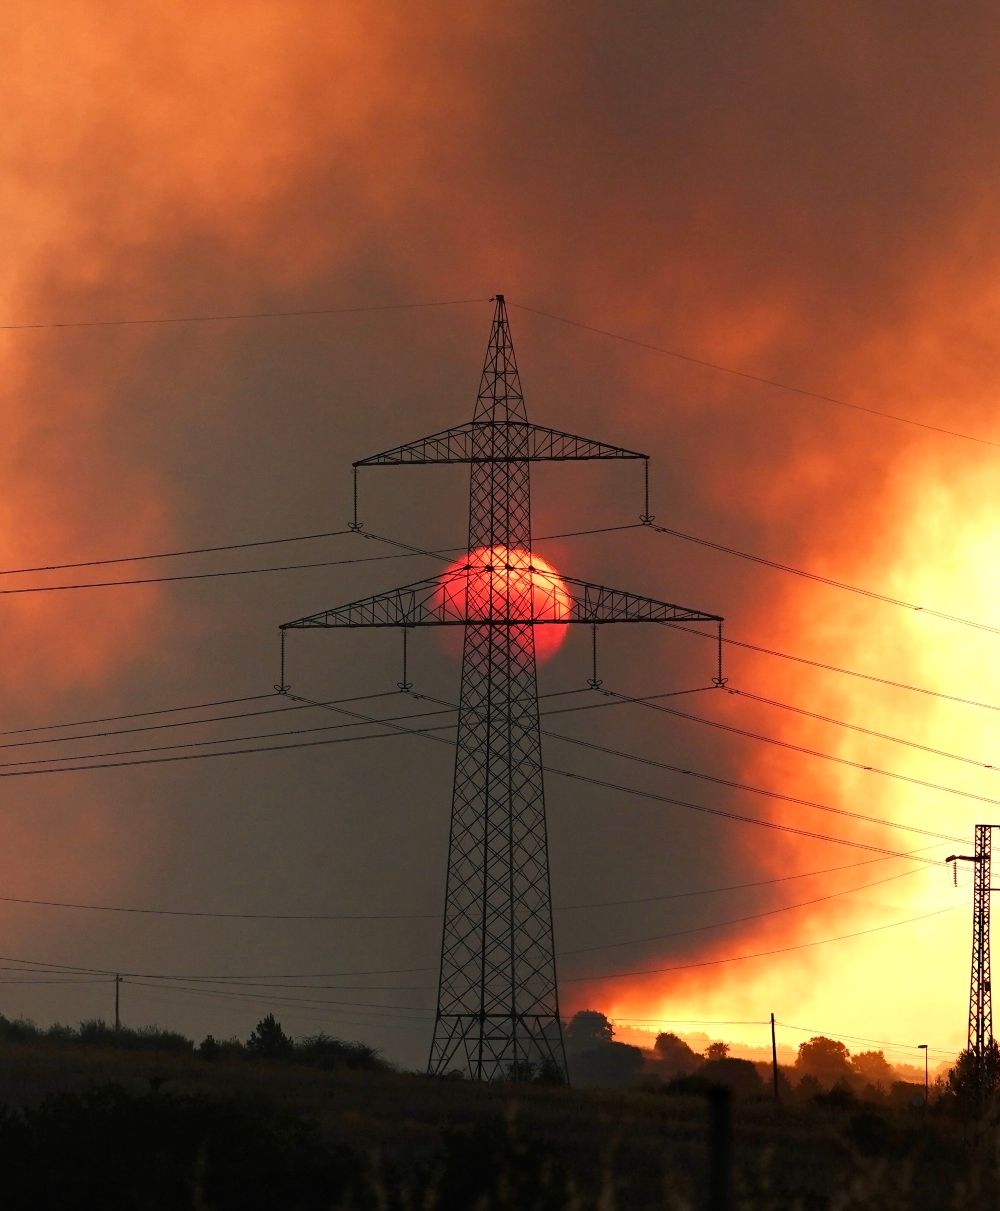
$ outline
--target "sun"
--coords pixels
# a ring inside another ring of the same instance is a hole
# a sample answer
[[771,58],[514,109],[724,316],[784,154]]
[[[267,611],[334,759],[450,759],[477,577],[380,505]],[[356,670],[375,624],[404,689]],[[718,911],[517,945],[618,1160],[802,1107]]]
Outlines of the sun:
[[571,604],[570,596],[562,579],[553,567],[542,558],[521,548],[479,547],[468,556],[455,561],[441,575],[435,603],[447,613],[488,621],[506,619],[532,621],[536,659],[542,661],[549,659],[560,647],[565,637]]

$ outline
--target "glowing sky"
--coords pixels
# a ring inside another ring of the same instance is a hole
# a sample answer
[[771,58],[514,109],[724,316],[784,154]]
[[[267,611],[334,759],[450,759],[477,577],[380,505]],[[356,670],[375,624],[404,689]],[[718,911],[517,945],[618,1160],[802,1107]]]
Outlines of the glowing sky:
[[[546,320],[520,303],[696,357],[996,442],[1000,241],[997,231],[998,26],[993,5],[941,6],[690,3],[650,6],[487,4],[256,3],[155,6],[12,2],[0,14],[4,244],[0,567],[15,568],[340,529],[348,518],[352,460],[471,417],[494,290],[507,293],[529,418],[652,454],[653,512],[664,525],[969,620],[997,623],[996,447],[893,423]],[[403,739],[222,760],[7,780],[0,789],[0,894],[25,898],[230,912],[419,914],[410,922],[191,921],[0,904],[3,953],[119,971],[248,974],[435,967],[451,772],[441,747]],[[692,892],[842,866],[878,855],[550,780],[552,872],[565,1009],[594,1005],[625,1019],[781,1019],[849,1034],[957,1048],[964,1040],[969,938],[968,877],[896,860],[729,892],[581,910],[568,906]],[[582,714],[559,728],[687,769],[961,837],[995,814],[994,711],[731,648],[730,689],[681,698],[682,710],[856,763],[840,764],[637,707]],[[253,577],[4,597],[3,729],[267,693],[276,679],[276,624],[439,570],[407,559]],[[720,613],[735,639],[996,706],[996,635],[799,578],[646,530],[539,544],[558,571]],[[955,845],[592,754],[580,766],[608,780],[874,845],[944,856]],[[362,517],[373,530],[421,545],[458,546],[465,536],[467,479],[439,468],[392,468],[363,476]],[[543,467],[533,481],[536,535],[634,521],[642,500],[634,466]],[[295,635],[289,670],[303,693],[330,698],[395,689],[400,650],[387,634]],[[651,627],[602,636],[601,675],[610,687],[646,694],[708,683],[714,668],[707,647]],[[242,1037],[272,1004],[127,988],[126,1019]],[[293,1032],[361,1033],[407,1063],[420,1063],[429,1030],[376,1011],[287,1003],[279,1014]],[[96,579],[389,554],[350,535],[316,544],[111,569]],[[50,1021],[110,1012],[106,985],[8,985],[0,1011]],[[448,307],[269,320],[53,329],[17,325],[330,308],[455,299],[485,300]],[[589,635],[569,636],[542,669],[543,693],[582,685],[590,674]],[[386,991],[344,991],[346,1001],[430,1005],[433,972],[385,980]],[[415,636],[410,667],[420,685],[454,696],[458,666]],[[912,748],[759,702],[752,694],[927,746]],[[609,975],[783,949],[772,957],[613,980]],[[811,949],[784,949],[938,911],[938,917]],[[84,572],[5,577],[4,587],[77,582]],[[121,738],[80,741],[80,753],[126,746]],[[756,1027],[715,1032],[760,1042]]]

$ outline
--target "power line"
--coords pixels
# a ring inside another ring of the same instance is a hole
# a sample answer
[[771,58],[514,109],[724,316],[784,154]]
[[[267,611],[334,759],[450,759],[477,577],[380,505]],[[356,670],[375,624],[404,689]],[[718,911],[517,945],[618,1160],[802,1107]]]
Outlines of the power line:
[[728,683],[725,688],[727,693],[815,720],[872,737],[938,756],[990,770],[996,770],[996,765],[904,738],[898,737],[853,723],[841,720],[747,691],[739,689]]
[[[628,906],[657,901],[683,898],[748,889],[817,876],[884,862],[895,859],[895,855],[891,857],[878,857],[821,869],[713,888],[687,890],[682,892],[665,893],[654,896],[574,904],[560,906],[562,911],[597,908]],[[911,854],[899,855],[899,858],[910,857],[920,852],[913,850]]]
[[[297,712],[311,708],[304,706],[285,706],[210,716],[204,718],[192,719],[87,733],[82,733],[66,736],[0,743],[0,749],[40,746],[48,746],[87,739],[106,738],[119,735],[128,735],[152,731],[205,725],[277,714]],[[366,695],[352,696],[332,701],[327,704],[332,706],[335,702],[357,702],[396,695],[399,691],[395,689]],[[244,701],[252,701],[285,697],[273,690],[270,694],[257,695]],[[167,712],[144,712],[149,716]],[[77,725],[52,725],[53,728],[60,727]],[[70,758],[52,758],[58,760],[74,759]],[[23,731],[37,729],[17,729]]]
[[171,975],[156,973],[89,967],[77,964],[71,965],[14,956],[0,956],[0,962],[20,964],[21,967],[4,969],[11,970],[36,971],[43,974],[54,972],[111,977],[118,975],[129,978],[158,980],[220,983],[231,980],[249,980],[263,978],[278,980],[367,977],[385,975],[423,974],[434,969],[427,967],[357,969],[329,972],[279,973],[262,977],[255,973],[237,973],[183,974]]
[[668,1025],[713,1025],[742,1026],[746,1025],[761,1026],[770,1026],[770,1020],[729,1020],[707,1019],[678,1019],[625,1017],[616,1015],[611,1019],[613,1023],[648,1023]]
[[[453,741],[431,734],[446,725],[417,729],[406,728],[389,720],[381,719],[340,708],[340,712],[376,725],[388,725],[393,730],[366,735],[291,742],[279,745],[264,745],[210,752],[174,754],[169,756],[145,757],[130,761],[102,761],[81,765],[69,765],[36,769],[0,770],[0,778],[24,777],[177,762],[329,745],[388,738],[398,735],[419,736],[452,746]],[[904,856],[898,851],[816,832],[654,793],[569,771],[550,768],[548,773],[640,797],[716,816],[793,834],[893,856]],[[607,695],[621,700],[654,706],[644,700],[602,691]],[[319,706],[323,704],[290,693],[289,698]],[[889,827],[905,827],[885,821]],[[917,859],[931,864],[932,859]],[[666,712],[670,708],[658,707]]]
[[[819,833],[797,827],[691,802],[632,787],[627,786],[569,771],[547,769],[546,772],[619,792],[631,796],[651,800],[742,823],[751,824],[778,831],[894,857],[904,857],[904,853],[878,846]],[[931,865],[942,865],[941,860],[915,858]]]
[[0,595],[20,595],[133,586],[203,580],[334,567],[370,562],[383,561],[399,557],[392,555],[379,556],[355,557],[333,560],[317,561],[295,564],[175,574],[104,581],[73,583],[0,589]]
[[[880,768],[835,755],[812,749],[773,737],[769,737],[729,724],[695,715],[645,699],[636,699],[637,704],[656,711],[755,740],[821,759],[937,791],[995,805],[1000,804],[1000,800]],[[602,688],[601,693],[615,696],[627,701],[630,697]]]
[[0,731],[0,735],[16,735],[42,731],[59,730],[73,727],[88,726],[100,723],[134,719],[181,712],[213,708],[220,706],[232,705],[261,700],[275,696],[274,690],[267,693],[187,705],[134,712],[127,714],[102,717],[98,718],[16,728]]
[[349,530],[333,531],[219,545],[126,556],[101,558],[83,561],[31,566],[9,569],[0,569],[0,576],[6,576],[30,573],[46,572],[170,558],[210,553],[215,553],[343,536],[353,533]]
[[[418,729],[406,728],[391,721],[365,715],[340,708],[340,712],[377,725],[388,725],[393,730],[366,735],[291,742],[279,745],[265,745],[208,752],[174,754],[169,756],[145,757],[130,761],[103,761],[82,765],[70,765],[37,769],[0,770],[0,778],[24,777],[166,763],[313,747],[388,738],[398,735],[418,736],[451,746],[453,742],[446,738],[433,735],[442,725]],[[548,773],[640,797],[736,821],[892,856],[905,856],[898,851],[820,833],[654,793],[569,771],[550,768]],[[291,699],[318,705],[324,705],[291,693]],[[601,691],[607,695],[626,701],[634,701],[626,696]],[[885,821],[889,827],[904,827]],[[930,863],[933,859],[916,859]]]
[[[926,920],[958,910],[961,904],[935,910],[929,913],[840,935],[744,955],[738,955],[663,967],[629,971],[598,972],[582,976],[563,978],[563,982],[579,982],[656,974],[707,967],[777,955],[851,939]],[[235,980],[253,978],[244,976],[180,976],[146,975],[139,973],[119,973],[131,983],[145,978],[160,981],[155,987],[178,987],[182,981],[198,981],[202,983],[222,983]],[[119,974],[109,970],[79,967],[25,960],[13,960],[26,963],[32,962],[43,971],[57,970],[81,974],[96,974],[110,977]],[[330,975],[423,973],[434,969],[424,968],[392,969],[377,973],[325,973]],[[321,978],[324,973],[305,973],[295,977],[278,975],[268,978],[272,980]],[[372,1008],[412,1008],[405,1006],[388,1006],[376,1003]],[[212,995],[213,989],[199,987],[190,989]],[[359,1002],[329,1002],[323,1002],[331,1004],[364,1005]],[[250,995],[234,993],[233,996]]]
[[[893,856],[902,856],[898,851],[801,829],[797,827],[691,802],[599,779],[576,772],[547,767],[546,773],[621,792],[626,794],[741,822],[852,847]],[[410,729],[389,723],[396,733],[419,735],[436,742],[452,745],[452,741],[432,734],[436,728]],[[605,696],[627,701],[627,696],[619,695],[607,690],[601,690]],[[383,722],[354,712],[343,711],[359,718],[366,718],[372,723]],[[935,865],[941,864],[938,860],[915,857],[915,860]],[[298,695],[289,696],[300,701],[311,701]],[[889,827],[899,827],[888,821],[879,821]],[[960,839],[948,837],[942,839],[955,840]],[[649,702],[648,698],[636,701]]]
[[[637,754],[620,750],[583,739],[543,729],[542,734],[546,737],[612,756],[629,760],[655,768],[695,778],[732,789],[737,789],[782,801],[874,824],[948,841],[962,842],[966,839],[831,806],[823,803],[685,768]],[[414,694],[417,698],[433,701],[441,705],[456,708],[446,700],[422,694]],[[627,701],[627,696],[620,696],[609,690],[603,690],[604,695]],[[651,696],[642,699],[642,703],[650,703]],[[590,708],[582,706],[570,710],[585,710]],[[684,718],[699,719],[685,714]],[[551,714],[569,712],[545,712]]]
[[[721,641],[727,646],[750,651],[866,681],[947,701],[993,711],[1000,711],[1000,705],[988,703],[883,677],[788,653],[723,636]],[[400,547],[413,556],[423,555],[445,563],[459,548],[436,550],[419,547],[395,539],[365,531],[366,538]],[[719,637],[679,623],[670,623],[670,629],[716,643]],[[642,528],[640,523],[611,528],[623,530]],[[568,537],[572,534],[544,536],[532,542],[541,541],[545,538]],[[541,569],[535,568],[536,575],[547,576]],[[577,533],[598,533],[602,530],[594,530]]]
[[743,791],[833,814],[942,840],[957,841],[965,839],[860,813],[780,792],[759,787],[699,771],[687,769],[651,758],[627,752],[581,739],[551,732],[543,731],[548,737],[603,753],[708,782],[713,784]]
[[[395,921],[440,920],[440,913],[341,913],[333,914],[311,913],[266,913],[145,908],[136,906],[102,905],[8,896],[0,896],[0,903],[79,910],[188,918],[283,921]],[[567,911],[626,906],[743,890],[814,877],[897,859],[893,857],[878,857],[826,868],[718,887],[704,888],[617,900],[575,903],[555,906],[556,911]],[[900,858],[911,856],[901,854]]]
[[466,298],[436,301],[329,308],[317,308],[259,312],[194,314],[168,317],[151,317],[72,321],[0,324],[0,330],[13,331],[163,325],[240,320],[281,319],[366,313],[431,308],[490,302],[490,298]]
[[846,934],[749,954],[732,956],[664,967],[629,971],[605,972],[592,973],[586,976],[562,977],[562,982],[579,982],[626,977],[633,977],[689,970],[777,955],[851,939],[918,922],[954,911],[963,906],[957,905],[936,910],[930,913]]
[[936,433],[996,448],[1000,446],[1000,442],[901,416],[751,373],[683,353],[522,304],[511,302],[509,306],[576,328],[587,331],[689,363],[833,405]]
[[[781,1021],[776,1021],[776,1025],[784,1028],[836,1039],[875,1044],[896,1048],[913,1050],[920,1049],[918,1045],[895,1041],[872,1038],[824,1030],[819,1028],[799,1026]],[[944,1054],[953,1054],[953,1049],[932,1046],[928,1049]]]
[[995,634],[1000,634],[1000,627],[972,620],[900,599],[872,590],[864,588],[743,551],[671,528],[651,523],[649,528],[658,533],[674,537],[821,584],[950,622]]
[[[1000,711],[1000,705],[980,701],[961,696],[917,686],[891,679],[796,655],[735,639],[730,636],[723,636],[722,641],[726,646],[742,649],[862,680],[895,689],[899,689],[959,704],[992,711]],[[680,624],[671,624],[672,630],[717,642],[717,637]]]
[[[405,552],[374,556],[362,556],[295,564],[174,574],[103,581],[80,582],[51,585],[33,585],[14,588],[0,589],[0,595],[17,595],[98,589],[202,580],[343,566],[405,558],[426,553],[416,548],[409,548]],[[35,569],[16,569],[0,571],[0,575],[13,575],[20,571],[44,571],[168,557],[171,553],[175,555],[197,553],[192,551],[144,555],[57,565]],[[608,527],[600,527],[540,537],[534,541],[580,536],[639,528],[640,522]],[[294,539],[278,539],[260,543],[247,543],[209,549],[224,550],[298,540]],[[399,546],[406,545],[363,532],[363,537]],[[434,558],[447,559],[444,554],[434,553]],[[453,554],[461,548],[453,548],[447,554]],[[344,531],[331,532],[339,535]]]
[[[348,1000],[344,1001],[317,997],[298,998],[280,994],[274,995],[234,992],[171,983],[167,985],[153,985],[194,992],[209,996],[221,996],[237,999],[241,998],[258,1002],[265,1001],[280,1004],[292,1004],[299,1003],[320,1006],[331,1006],[344,1008],[404,1010],[423,1012],[433,1012],[422,1006]],[[146,985],[132,979],[123,979],[123,983]]]
[[842,890],[807,900],[730,919],[664,933],[597,945],[576,948],[562,951],[563,956],[589,953],[655,941],[660,941],[760,919],[827,901],[910,876],[927,868],[922,866],[852,888]]
[[[26,759],[9,762],[0,762],[0,770],[33,765],[49,765],[53,762],[65,762],[81,760],[92,760],[125,755],[157,753],[254,740],[294,736],[368,726],[367,721],[322,725],[241,736],[187,741],[131,749]],[[454,713],[454,707],[445,710],[425,711],[390,717],[379,722],[389,723],[399,719],[415,719]],[[388,696],[399,691],[384,691],[383,693],[364,696],[371,698]],[[947,838],[954,841],[959,838]],[[345,701],[356,701],[351,698]]]

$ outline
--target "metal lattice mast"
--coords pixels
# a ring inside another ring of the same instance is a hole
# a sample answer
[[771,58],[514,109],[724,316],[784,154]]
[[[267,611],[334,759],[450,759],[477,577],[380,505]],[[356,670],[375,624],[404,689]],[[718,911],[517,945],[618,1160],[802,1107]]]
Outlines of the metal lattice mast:
[[[429,1066],[431,1072],[446,1072],[458,1058],[476,1079],[491,1079],[513,1066],[544,1066],[566,1073],[556,979],[533,627],[527,622],[499,627],[488,621],[465,627],[462,674],[438,1000]],[[470,563],[490,551],[487,573],[469,582],[471,591],[489,597],[473,607],[506,619],[530,619],[532,610],[530,478],[526,427],[509,424],[527,420],[503,299],[498,299],[474,417],[480,424],[471,465],[468,547]]]
[[984,1058],[993,1041],[991,989],[990,938],[991,839],[993,826],[986,824],[975,827],[975,855],[973,865],[974,882],[973,891],[973,925],[968,1038],[968,1047],[976,1059],[977,1071],[982,1069]]
[[972,855],[949,855],[946,862],[969,861],[973,868],[972,949],[967,1048],[973,1058],[977,1101],[981,1098],[986,1077],[987,1058],[993,1047],[990,941],[991,843],[993,824],[976,824],[975,829],[975,849]]
[[438,999],[429,1070],[441,1074],[459,1065],[479,1081],[546,1069],[567,1076],[558,1004],[538,708],[534,628],[547,623],[712,622],[722,629],[719,616],[564,576],[559,578],[562,596],[558,610],[532,562],[529,462],[609,459],[647,459],[647,455],[527,422],[504,298],[498,295],[473,421],[388,450],[355,463],[355,530],[363,530],[357,519],[357,470],[363,466],[458,462],[470,464],[468,559],[448,573],[286,623],[282,628],[461,626],[465,628]]

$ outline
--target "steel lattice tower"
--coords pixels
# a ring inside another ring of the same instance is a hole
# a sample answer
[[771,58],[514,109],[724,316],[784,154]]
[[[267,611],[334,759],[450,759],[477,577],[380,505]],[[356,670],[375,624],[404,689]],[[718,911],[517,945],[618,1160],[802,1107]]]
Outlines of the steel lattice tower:
[[440,576],[283,624],[282,629],[322,627],[401,627],[455,625],[465,627],[438,998],[429,1070],[439,1074],[460,1066],[479,1081],[546,1069],[567,1076],[556,979],[536,670],[534,627],[552,623],[670,622],[723,622],[718,616],[563,576],[547,579],[532,561],[530,462],[539,460],[648,459],[648,455],[528,423],[503,295],[498,295],[473,420],[356,462],[354,475],[363,466],[460,462],[470,464],[468,559],[459,567]]
[[977,1096],[981,1095],[988,1055],[993,1046],[990,939],[991,847],[992,829],[996,826],[989,824],[976,824],[975,829],[975,847],[973,855],[950,855],[945,861],[971,861],[973,869],[972,949],[967,1047],[974,1059]]
[[991,988],[990,931],[991,847],[992,825],[975,825],[975,846],[973,904],[973,929],[968,1044],[980,1068],[993,1040]]

